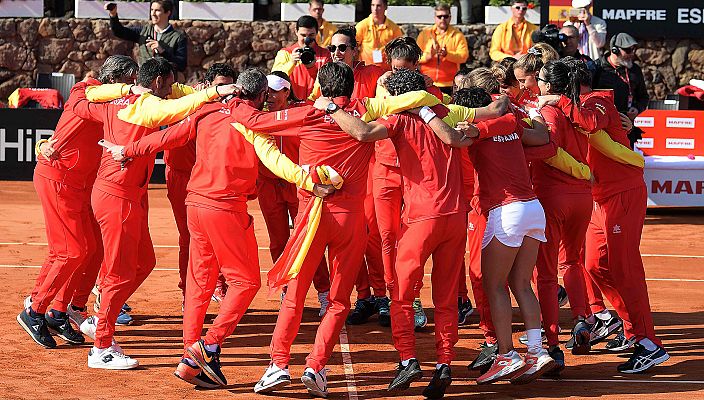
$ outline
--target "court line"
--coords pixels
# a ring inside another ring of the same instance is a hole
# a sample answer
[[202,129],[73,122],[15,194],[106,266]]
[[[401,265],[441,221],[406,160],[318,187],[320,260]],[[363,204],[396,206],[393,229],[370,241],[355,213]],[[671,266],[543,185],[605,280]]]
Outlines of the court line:
[[347,386],[348,398],[351,400],[357,400],[359,399],[357,391],[356,383],[350,349],[346,326],[343,325],[339,335],[341,354],[343,363]]

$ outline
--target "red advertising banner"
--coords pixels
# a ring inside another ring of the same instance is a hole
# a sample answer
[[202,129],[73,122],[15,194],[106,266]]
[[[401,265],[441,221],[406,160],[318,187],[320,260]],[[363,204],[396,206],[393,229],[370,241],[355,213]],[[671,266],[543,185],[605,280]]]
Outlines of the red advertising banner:
[[650,109],[645,111],[636,118],[634,125],[644,130],[643,137],[636,145],[645,155],[660,156],[704,156],[704,111],[678,110],[660,110]]

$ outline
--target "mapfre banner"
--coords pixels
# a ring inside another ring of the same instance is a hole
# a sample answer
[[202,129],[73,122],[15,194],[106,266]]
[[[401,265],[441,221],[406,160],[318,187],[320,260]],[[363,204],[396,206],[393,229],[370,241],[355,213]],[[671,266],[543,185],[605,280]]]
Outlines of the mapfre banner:
[[643,130],[642,139],[635,144],[645,155],[664,156],[704,156],[704,111],[680,110],[660,110],[648,109],[641,114],[634,120],[634,125]]
[[593,15],[606,20],[609,36],[621,32],[626,32],[638,38],[704,38],[704,0],[679,0],[675,1],[649,0],[594,0]]

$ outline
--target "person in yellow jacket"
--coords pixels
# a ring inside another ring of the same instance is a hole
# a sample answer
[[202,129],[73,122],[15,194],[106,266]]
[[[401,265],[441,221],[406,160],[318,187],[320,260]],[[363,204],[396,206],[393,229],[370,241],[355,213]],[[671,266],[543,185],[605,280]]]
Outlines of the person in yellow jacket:
[[372,0],[371,5],[371,12],[370,16],[356,24],[356,39],[360,47],[360,54],[359,59],[367,65],[377,65],[387,70],[389,69],[384,51],[384,47],[395,38],[402,36],[402,30],[392,21],[386,17],[385,13],[388,6],[387,0]]
[[324,8],[323,0],[311,0],[309,3],[309,14],[317,20],[318,24],[318,33],[315,41],[322,47],[327,47],[330,43],[333,35],[337,30],[336,26],[323,18]]
[[467,61],[469,54],[466,38],[463,33],[450,25],[451,14],[449,5],[440,2],[435,8],[435,24],[430,27],[423,29],[418,37],[417,42],[423,52],[420,62],[421,66],[421,72],[433,79],[434,83],[445,93],[451,94],[453,83],[453,79],[461,64]]
[[489,53],[492,60],[498,62],[509,56],[517,58],[526,53],[532,45],[531,33],[539,28],[525,19],[525,16],[528,9],[528,3],[524,0],[513,0],[511,7],[512,17],[505,22],[497,26],[492,36],[490,51]]

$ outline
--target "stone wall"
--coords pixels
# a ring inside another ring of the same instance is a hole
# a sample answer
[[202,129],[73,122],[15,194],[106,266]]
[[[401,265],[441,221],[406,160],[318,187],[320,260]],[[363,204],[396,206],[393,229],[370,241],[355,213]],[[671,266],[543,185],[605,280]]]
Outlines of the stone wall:
[[[0,19],[0,99],[4,100],[16,87],[29,87],[33,85],[37,72],[59,72],[72,73],[81,78],[91,71],[97,72],[106,57],[113,54],[136,55],[136,48],[132,43],[115,38],[112,34],[107,20],[42,18],[44,19]],[[253,66],[270,69],[277,50],[295,40],[295,24],[277,21],[233,22],[213,22],[180,20],[173,22],[174,26],[185,31],[190,39],[188,50],[188,65],[185,75],[179,77],[181,81],[194,82],[200,79],[207,68],[215,62],[229,62],[238,70]],[[658,40],[643,42],[637,53],[640,58],[652,99],[661,99],[694,77],[704,78],[704,40]],[[489,65],[489,43],[494,27],[479,24],[459,26],[467,38],[471,53],[469,63],[471,67]],[[402,29],[409,35],[415,37],[423,26],[403,25]],[[145,21],[128,21],[128,25],[135,26]]]

